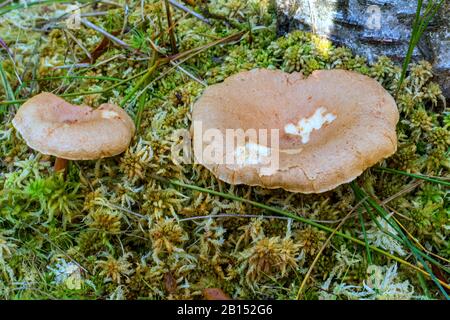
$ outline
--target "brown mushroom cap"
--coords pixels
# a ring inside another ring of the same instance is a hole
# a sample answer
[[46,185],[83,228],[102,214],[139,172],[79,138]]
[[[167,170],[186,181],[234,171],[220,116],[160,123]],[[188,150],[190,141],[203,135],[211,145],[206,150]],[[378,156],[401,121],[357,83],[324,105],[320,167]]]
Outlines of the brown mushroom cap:
[[282,188],[289,191],[307,193],[318,193],[327,191],[356,178],[367,168],[394,153],[397,147],[396,126],[399,116],[396,104],[391,95],[375,80],[355,72],[340,70],[322,70],[313,72],[307,79],[299,73],[287,73],[277,70],[256,69],[239,73],[228,78],[222,83],[208,87],[193,108],[192,122],[202,122],[202,134],[208,129],[217,129],[225,135],[225,129],[279,129],[279,149],[270,148],[270,130],[268,142],[261,146],[279,154],[279,168],[271,173],[261,171],[262,165],[253,163],[243,165],[225,163],[225,158],[219,165],[203,154],[201,159],[202,152],[209,143],[203,139],[193,125],[194,137],[194,159],[209,169],[220,179],[228,183],[254,185],[270,188]]
[[51,155],[70,160],[89,160],[112,156],[123,152],[128,146],[135,131],[135,127],[133,121],[123,109],[113,104],[103,104],[96,109],[83,105],[73,105],[53,94],[44,92],[33,97],[24,103],[19,109],[12,122],[14,126],[21,134],[28,146],[44,154]]

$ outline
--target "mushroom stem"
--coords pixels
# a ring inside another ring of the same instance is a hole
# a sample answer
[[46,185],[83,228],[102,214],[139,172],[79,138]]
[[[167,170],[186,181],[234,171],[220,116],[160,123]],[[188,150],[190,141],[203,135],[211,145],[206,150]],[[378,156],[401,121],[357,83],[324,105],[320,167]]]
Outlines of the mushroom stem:
[[55,172],[64,171],[64,174],[68,165],[68,161],[69,160],[57,157],[56,156],[55,165],[54,163],[54,168]]

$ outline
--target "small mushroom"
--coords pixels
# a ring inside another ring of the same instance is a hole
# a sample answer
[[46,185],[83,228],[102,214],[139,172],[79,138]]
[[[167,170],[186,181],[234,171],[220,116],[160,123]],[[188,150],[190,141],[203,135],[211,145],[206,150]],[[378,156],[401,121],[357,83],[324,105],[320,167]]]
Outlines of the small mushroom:
[[[305,193],[318,193],[327,191],[356,178],[367,168],[395,153],[397,145],[396,127],[399,117],[397,106],[391,95],[375,80],[355,72],[340,70],[325,70],[315,71],[307,78],[296,72],[290,74],[277,70],[256,69],[239,73],[228,78],[222,83],[208,87],[193,107],[192,122],[194,153],[195,160],[210,170],[220,179],[231,184],[242,184],[262,186],[268,188],[282,188],[289,191]],[[268,130],[266,141],[255,140],[245,136],[245,142],[231,142],[235,149],[230,150],[230,143],[227,139],[227,129],[247,131],[252,128],[259,132],[263,129]],[[223,152],[212,153],[204,152],[213,145],[213,140],[216,146],[224,145]],[[275,167],[268,167],[266,159],[278,159]],[[213,139],[214,133],[222,133],[223,139]],[[234,163],[227,160],[231,152],[235,157]]]
[[123,152],[128,146],[135,131],[135,127],[133,121],[123,109],[113,104],[102,104],[99,108],[95,109],[85,105],[72,105],[54,94],[43,92],[26,101],[17,112],[12,122],[29,147],[44,154],[56,156],[54,171],[66,170],[68,160],[90,160],[113,156]]

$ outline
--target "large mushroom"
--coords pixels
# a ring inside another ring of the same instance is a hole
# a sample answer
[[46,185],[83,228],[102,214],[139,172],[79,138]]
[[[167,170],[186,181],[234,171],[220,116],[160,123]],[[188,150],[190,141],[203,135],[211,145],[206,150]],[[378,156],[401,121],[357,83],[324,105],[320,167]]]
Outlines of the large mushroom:
[[[356,178],[367,168],[395,153],[397,147],[396,126],[399,116],[396,104],[391,95],[375,80],[355,72],[340,70],[322,70],[313,72],[307,79],[299,73],[287,73],[277,70],[256,69],[239,73],[228,78],[222,83],[208,87],[193,107],[192,122],[194,153],[195,160],[213,172],[219,179],[231,184],[242,184],[262,186],[268,188],[282,188],[289,191],[305,193],[318,193],[327,191]],[[245,141],[227,141],[227,130],[233,132],[266,129],[268,138],[261,142],[245,134]],[[235,157],[233,161],[229,161],[230,154]],[[267,164],[276,160],[275,166]],[[217,139],[219,132],[223,138]],[[217,151],[211,153],[211,147]]]
[[14,126],[22,136],[28,146],[44,154],[56,156],[55,171],[64,170],[67,164],[67,160],[92,160],[116,155],[124,151],[128,146],[135,131],[135,127],[133,121],[123,109],[113,104],[102,104],[99,108],[95,109],[85,105],[72,105],[54,94],[44,92],[33,97],[25,102],[19,109],[12,122]]

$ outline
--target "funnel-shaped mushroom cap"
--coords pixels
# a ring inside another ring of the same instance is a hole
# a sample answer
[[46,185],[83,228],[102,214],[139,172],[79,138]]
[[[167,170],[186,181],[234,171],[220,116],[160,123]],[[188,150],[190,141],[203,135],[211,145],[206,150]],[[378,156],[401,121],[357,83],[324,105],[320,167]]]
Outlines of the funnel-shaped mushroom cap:
[[[394,153],[397,147],[396,126],[399,116],[396,104],[391,95],[376,81],[364,75],[344,70],[326,70],[316,71],[306,79],[299,73],[289,74],[275,70],[256,69],[231,76],[222,83],[208,87],[193,107],[194,154],[196,161],[204,165],[220,179],[228,183],[254,185],[270,188],[282,188],[293,192],[312,193],[325,192],[354,179],[367,168]],[[246,134],[245,142],[227,138],[226,129],[236,136],[240,128],[246,133],[253,129],[258,132],[257,140]],[[267,140],[259,137],[262,128],[267,130]],[[218,152],[210,152],[212,145],[214,149],[219,145],[225,146]],[[230,161],[229,155],[235,156],[234,161]],[[222,138],[217,138],[218,133],[222,133]]]
[[44,154],[52,155],[69,160],[89,160],[112,156],[123,152],[128,146],[135,131],[134,122],[123,109],[113,104],[102,104],[99,108],[95,109],[85,105],[79,106],[71,104],[51,93],[42,93],[26,101],[20,108],[14,118],[12,123],[30,147]]

